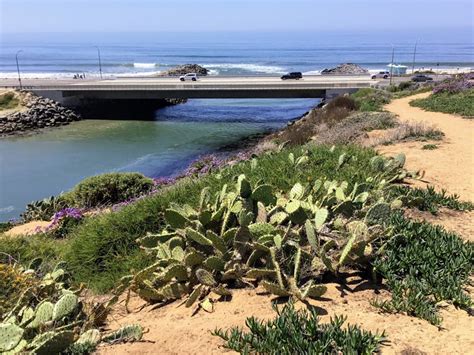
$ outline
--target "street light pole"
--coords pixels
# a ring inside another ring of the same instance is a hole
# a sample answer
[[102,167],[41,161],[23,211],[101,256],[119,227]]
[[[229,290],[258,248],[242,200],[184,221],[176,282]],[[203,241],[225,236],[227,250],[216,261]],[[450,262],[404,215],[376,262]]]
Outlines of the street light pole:
[[22,85],[20,71],[19,65],[18,56],[22,51],[23,53],[23,50],[18,50],[16,54],[16,62],[18,75],[18,79],[20,88],[21,91],[22,89]]
[[390,78],[390,87],[392,84],[393,69],[394,63],[394,47],[392,44],[392,57],[391,61]]
[[416,74],[415,73],[415,63],[416,57],[417,45],[417,41],[415,44],[413,57],[412,70],[412,75]]
[[100,77],[102,80],[102,73],[101,58],[100,48],[97,46],[94,47],[97,49],[98,55],[99,67]]

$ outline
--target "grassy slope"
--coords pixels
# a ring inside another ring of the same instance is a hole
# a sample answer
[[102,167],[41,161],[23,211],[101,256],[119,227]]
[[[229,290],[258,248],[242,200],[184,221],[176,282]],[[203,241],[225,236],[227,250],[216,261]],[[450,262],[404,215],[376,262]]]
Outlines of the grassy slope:
[[[278,188],[287,190],[296,182],[311,182],[324,177],[341,181],[346,180],[352,183],[364,181],[372,172],[367,166],[371,157],[375,154],[372,150],[349,146],[337,148],[331,153],[328,147],[310,147],[311,163],[296,169],[288,161],[289,152],[301,153],[301,148],[287,150],[260,158],[256,169],[252,170],[249,162],[244,162],[221,170],[199,179],[184,180],[159,194],[140,201],[116,213],[106,214],[89,220],[73,232],[68,250],[65,256],[77,280],[83,282],[89,282],[89,286],[98,291],[110,289],[120,277],[148,262],[138,250],[135,239],[150,231],[158,231],[163,222],[161,214],[172,202],[181,204],[186,203],[193,205],[197,202],[201,189],[205,186],[210,186],[213,193],[219,191],[224,184],[233,184],[235,176],[244,173],[254,185],[261,180]],[[358,161],[347,164],[340,170],[336,170],[338,158],[343,151],[357,157]]]
[[447,113],[456,114],[468,117],[474,117],[474,88],[463,92],[454,94],[446,93],[440,93],[431,95],[424,99],[411,100],[410,105],[422,108],[426,110],[431,111]]

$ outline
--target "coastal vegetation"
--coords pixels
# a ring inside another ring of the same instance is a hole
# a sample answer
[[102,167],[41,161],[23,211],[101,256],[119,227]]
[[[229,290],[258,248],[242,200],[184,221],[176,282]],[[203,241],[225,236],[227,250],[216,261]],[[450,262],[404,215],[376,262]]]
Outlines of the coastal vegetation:
[[253,317],[247,318],[246,325],[249,331],[245,332],[239,328],[233,328],[229,330],[218,329],[213,333],[225,341],[224,347],[238,352],[242,354],[256,353],[265,354],[274,354],[277,348],[279,354],[309,353],[320,354],[333,353],[356,354],[371,354],[377,352],[380,344],[386,339],[384,334],[375,334],[362,330],[358,326],[350,325],[343,328],[345,320],[343,316],[336,316],[327,324],[322,324],[317,312],[314,308],[299,310],[295,310],[293,303],[289,303],[281,309],[274,307],[277,314],[275,319],[266,322]]
[[428,111],[432,111],[439,112],[456,114],[470,118],[474,117],[474,89],[471,89],[456,93],[444,92],[433,94],[427,98],[414,100],[413,100],[410,105],[422,108]]
[[457,114],[469,118],[474,117],[474,93],[473,74],[464,74],[443,81],[434,87],[432,95],[426,98],[414,100],[410,103],[413,106],[419,107],[429,111]]
[[2,94],[0,94],[0,110],[12,109],[17,107],[18,106],[20,102],[18,98],[16,96],[14,92],[6,92]]
[[[339,315],[322,325],[316,308],[296,310],[292,302],[302,301],[307,306],[310,299],[324,298],[329,281],[346,285],[350,274],[356,273],[375,288],[389,291],[371,300],[372,305],[384,312],[409,314],[441,327],[440,306],[451,304],[468,312],[473,304],[466,287],[474,269],[474,245],[439,226],[409,218],[414,210],[439,214],[441,208],[457,211],[473,211],[474,205],[433,187],[415,188],[405,182],[422,178],[422,173],[407,170],[403,153],[390,157],[380,155],[371,147],[405,140],[442,141],[443,133],[434,127],[400,122],[396,116],[381,109],[393,98],[423,89],[402,83],[397,90],[363,89],[352,95],[339,97],[320,109],[313,110],[302,119],[267,137],[255,147],[224,158],[207,156],[194,163],[177,178],[151,180],[136,173],[112,173],[87,178],[69,192],[30,204],[22,217],[24,221],[51,220],[50,226],[33,236],[9,236],[0,234],[0,271],[3,275],[0,299],[3,314],[0,335],[14,333],[16,340],[0,347],[33,349],[61,344],[61,351],[90,354],[101,341],[140,340],[143,330],[137,325],[109,334],[100,334],[100,325],[114,303],[126,292],[126,306],[133,292],[147,303],[162,305],[179,299],[194,312],[212,312],[223,301],[232,301],[232,292],[237,288],[251,287],[291,302],[277,311],[275,319],[265,322],[252,317],[247,319],[248,332],[240,328],[216,329],[213,334],[223,339],[226,348],[243,353],[293,353],[295,349],[312,349],[316,352],[341,352],[374,353],[384,342],[385,334],[368,332],[354,325],[344,326],[344,317]],[[30,329],[45,307],[59,308],[65,297],[74,300],[69,312],[53,323],[49,310],[41,326]],[[78,297],[83,286],[96,293],[109,293],[108,301],[94,308]],[[31,289],[36,297],[24,296],[19,304],[11,302],[11,294],[22,294]],[[470,89],[454,93],[443,91],[433,95],[465,95]]]

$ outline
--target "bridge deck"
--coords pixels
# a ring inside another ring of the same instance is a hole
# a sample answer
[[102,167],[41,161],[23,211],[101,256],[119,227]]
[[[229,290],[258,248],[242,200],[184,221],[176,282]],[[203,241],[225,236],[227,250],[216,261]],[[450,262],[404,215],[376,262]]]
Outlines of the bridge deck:
[[[196,82],[191,81],[181,82],[177,77],[151,78],[121,78],[101,80],[76,80],[28,79],[22,80],[23,86],[28,89],[43,95],[54,92],[59,93],[63,97],[78,96],[86,98],[107,99],[129,99],[178,98],[240,98],[263,97],[267,98],[278,97],[323,97],[327,90],[341,90],[352,91],[359,88],[369,87],[375,83],[369,76],[307,76],[299,80],[282,80],[278,77],[202,77]],[[18,81],[10,80],[0,80],[0,86],[9,87],[14,87],[18,86]]]

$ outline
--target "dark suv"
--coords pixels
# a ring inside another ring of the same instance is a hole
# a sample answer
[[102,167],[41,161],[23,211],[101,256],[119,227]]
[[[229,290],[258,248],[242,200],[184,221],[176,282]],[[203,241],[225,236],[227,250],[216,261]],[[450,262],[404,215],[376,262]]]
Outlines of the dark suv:
[[426,75],[420,74],[413,76],[411,80],[414,82],[421,82],[432,81],[433,79],[433,78]]
[[282,80],[294,79],[297,80],[302,78],[302,73],[300,72],[292,72],[287,74],[286,74],[281,77]]

